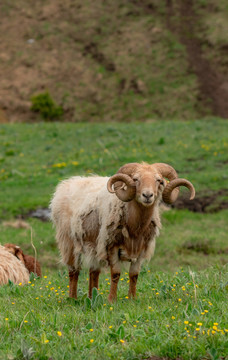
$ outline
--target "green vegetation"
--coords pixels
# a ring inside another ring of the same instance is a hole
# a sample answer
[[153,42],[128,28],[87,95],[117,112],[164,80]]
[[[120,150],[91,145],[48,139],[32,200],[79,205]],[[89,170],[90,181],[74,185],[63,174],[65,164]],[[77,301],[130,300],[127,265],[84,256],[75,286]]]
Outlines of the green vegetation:
[[47,206],[55,187],[60,180],[72,175],[95,173],[102,175],[110,175],[116,172],[122,164],[133,161],[162,162],[170,163],[178,172],[180,177],[186,177],[195,184],[197,195],[227,188],[228,175],[226,170],[228,158],[228,152],[227,121],[214,118],[209,118],[203,121],[180,122],[176,121],[124,124],[64,124],[58,123],[22,124],[0,125],[0,179],[1,183],[0,194],[1,203],[0,217],[5,218],[13,214],[18,215],[41,206]]
[[133,161],[166,162],[174,166],[181,177],[186,177],[195,185],[198,198],[219,193],[217,197],[218,204],[227,203],[227,193],[222,191],[227,185],[228,138],[226,121],[209,117],[203,121],[180,122],[176,121],[123,124],[70,124],[52,123],[0,125],[0,219],[1,243],[13,242],[21,246],[25,253],[33,254],[32,242],[35,246],[43,270],[42,279],[31,277],[31,282],[23,287],[12,284],[0,287],[0,359],[66,360],[77,359],[146,359],[153,355],[175,359],[226,359],[228,346],[227,300],[228,290],[228,273],[227,222],[228,210],[206,213],[194,213],[187,210],[171,209],[162,213],[163,228],[158,239],[154,258],[149,264],[145,264],[139,277],[136,301],[127,299],[128,285],[127,268],[123,269],[119,286],[117,303],[110,305],[107,300],[110,277],[109,270],[101,275],[99,294],[94,293],[92,303],[87,297],[88,271],[82,270],[79,281],[79,296],[77,301],[68,298],[68,288],[67,269],[59,265],[59,256],[54,237],[54,230],[51,223],[29,218],[25,219],[32,229],[15,228],[15,216],[24,215],[39,207],[47,207],[55,187],[60,180],[73,175],[94,173],[111,175],[124,163]]
[[[227,316],[227,267],[217,266],[200,273],[194,273],[189,270],[179,269],[174,273],[170,274],[152,271],[153,268],[144,267],[140,275],[138,285],[138,299],[133,301],[127,298],[128,277],[127,273],[123,273],[120,283],[117,303],[109,305],[107,301],[107,296],[110,278],[109,274],[102,274],[99,291],[100,300],[98,305],[91,308],[86,294],[88,283],[88,274],[83,272],[80,278],[79,297],[77,301],[68,299],[67,273],[62,271],[53,273],[45,272],[42,279],[32,279],[30,284],[23,287],[11,284],[0,288],[1,313],[0,318],[1,326],[0,359],[38,359],[47,360],[51,358],[56,360],[87,359],[139,359],[146,358],[153,354],[172,359],[181,358],[186,360],[193,359],[221,359],[226,357],[228,329]],[[93,305],[96,297],[94,293]]]
[[56,105],[54,101],[50,95],[49,92],[45,92],[43,93],[42,93],[32,97],[31,100],[32,103],[31,110],[35,112],[38,112],[44,120],[56,120],[63,115],[63,111],[62,107]]

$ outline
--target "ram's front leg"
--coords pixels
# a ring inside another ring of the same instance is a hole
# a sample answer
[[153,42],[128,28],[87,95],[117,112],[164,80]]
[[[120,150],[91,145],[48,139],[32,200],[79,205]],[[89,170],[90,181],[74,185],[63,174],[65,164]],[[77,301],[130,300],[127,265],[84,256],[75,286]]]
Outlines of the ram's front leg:
[[99,280],[100,270],[100,269],[95,270],[91,268],[90,270],[89,279],[89,298],[93,297],[92,296],[92,290],[94,287],[98,289]]
[[110,292],[108,298],[109,302],[111,302],[111,303],[116,300],[117,296],[117,289],[120,276],[121,267],[118,255],[118,248],[114,248],[109,256],[110,267],[111,271],[111,279]]
[[130,279],[129,286],[129,290],[128,294],[129,298],[134,298],[136,295],[136,288],[138,276],[141,268],[141,260],[139,259],[138,258],[135,262],[131,262],[130,268],[129,271],[129,281]]
[[70,267],[69,270],[69,297],[77,299],[77,287],[79,274],[79,270],[78,270],[74,267]]

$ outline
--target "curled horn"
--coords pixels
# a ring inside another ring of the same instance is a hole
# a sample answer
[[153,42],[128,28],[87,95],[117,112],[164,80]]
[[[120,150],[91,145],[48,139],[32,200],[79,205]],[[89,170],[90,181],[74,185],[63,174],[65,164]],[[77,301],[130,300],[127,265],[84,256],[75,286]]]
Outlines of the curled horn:
[[179,178],[173,180],[168,183],[163,192],[162,198],[163,196],[163,201],[167,203],[167,204],[171,204],[176,201],[177,198],[179,193],[179,186],[183,186],[187,187],[190,191],[190,200],[194,199],[195,195],[195,190],[193,185],[188,180]]
[[154,164],[154,165],[161,174],[164,177],[168,178],[170,181],[166,186],[163,192],[163,201],[168,204],[171,204],[176,201],[179,194],[179,186],[183,186],[187,187],[190,191],[190,200],[192,200],[195,196],[195,191],[194,187],[191,182],[185,179],[178,178],[178,176],[174,168],[167,164],[159,163]]
[[[124,174],[119,173],[114,175],[109,179],[107,184],[107,188],[110,193],[115,193],[119,199],[125,202],[131,201],[135,196],[136,190],[135,184],[131,177],[125,174]],[[126,190],[125,190],[123,185],[115,184],[118,182],[122,182],[127,186]],[[112,186],[114,185],[114,191],[112,187]]]

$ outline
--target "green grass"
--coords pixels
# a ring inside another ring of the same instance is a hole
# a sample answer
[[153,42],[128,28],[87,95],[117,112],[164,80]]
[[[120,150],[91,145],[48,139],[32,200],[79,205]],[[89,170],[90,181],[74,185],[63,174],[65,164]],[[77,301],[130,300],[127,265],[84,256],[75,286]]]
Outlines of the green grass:
[[47,206],[51,195],[58,181],[71,175],[95,173],[102,175],[115,173],[122,164],[133,161],[162,162],[170,163],[179,173],[179,177],[185,177],[194,183],[197,192],[223,189],[227,188],[228,175],[226,170],[228,158],[228,144],[227,121],[213,118],[202,121],[180,122],[176,121],[124,124],[63,124],[59,123],[49,124],[13,124],[0,126],[0,179],[1,183],[0,192],[0,217],[8,217],[13,214],[18,214],[40,206]]
[[[190,267],[195,270],[201,270],[213,265],[225,265],[228,261],[228,249],[227,238],[228,226],[227,222],[228,210],[219,212],[214,214],[198,214],[187,211],[173,210],[162,213],[162,221],[163,227],[157,240],[155,255],[150,265],[153,271],[166,271],[171,272],[180,267]],[[1,243],[13,242],[21,245],[25,252],[33,255],[33,249],[31,244],[34,243],[42,266],[49,270],[57,270],[59,267],[59,258],[54,235],[54,230],[51,223],[43,223],[36,219],[28,219],[27,221],[32,229],[32,234],[30,229],[16,229],[9,226],[13,224],[15,220],[0,223]]]
[[149,264],[145,264],[139,276],[136,300],[132,301],[126,298],[128,290],[128,280],[127,269],[123,269],[119,286],[117,303],[110,305],[107,300],[110,276],[109,271],[101,275],[98,300],[92,302],[92,306],[87,298],[88,272],[83,269],[79,282],[79,299],[75,301],[68,298],[68,282],[66,269],[60,265],[58,252],[51,223],[43,223],[35,219],[25,219],[32,229],[13,229],[14,218],[38,207],[47,206],[56,185],[60,180],[72,175],[95,173],[103,175],[112,174],[123,164],[131,161],[166,162],[174,166],[181,177],[185,177],[195,184],[197,196],[227,188],[228,137],[226,121],[212,118],[203,121],[181,122],[159,122],[124,124],[68,124],[52,123],[0,125],[0,219],[1,243],[12,242],[21,246],[26,253],[33,254],[32,242],[35,246],[43,269],[42,279],[31,279],[31,283],[23,287],[11,284],[0,287],[0,359],[37,359],[42,360],[55,359],[146,359],[153,355],[175,359],[226,359],[228,344],[227,302],[228,280],[227,210],[207,214],[193,213],[186,210],[171,209],[162,213],[162,230],[157,242],[155,256]]
[[[139,276],[138,291],[138,299],[133,301],[126,298],[128,276],[124,272],[120,282],[117,303],[110,305],[107,300],[107,294],[109,287],[110,274],[102,274],[100,284],[100,305],[91,308],[86,295],[88,283],[87,274],[83,272],[80,278],[79,291],[79,299],[75,301],[68,298],[67,277],[65,271],[53,274],[45,271],[43,279],[33,279],[30,284],[22,287],[11,284],[0,288],[1,313],[0,318],[1,330],[0,359],[86,359],[139,359],[146,358],[152,354],[156,354],[173,359],[180,357],[184,359],[222,359],[227,355],[228,335],[227,310],[227,267],[218,266],[201,273],[196,273],[186,270],[180,269],[174,273],[166,274],[159,272],[154,273],[145,267]],[[34,351],[33,356],[28,356],[29,349]]]

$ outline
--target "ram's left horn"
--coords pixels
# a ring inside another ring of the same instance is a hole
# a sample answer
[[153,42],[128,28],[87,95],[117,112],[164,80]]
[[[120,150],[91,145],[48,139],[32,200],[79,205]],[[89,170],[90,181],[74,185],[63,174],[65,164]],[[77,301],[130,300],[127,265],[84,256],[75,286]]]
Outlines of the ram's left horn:
[[195,191],[194,187],[191,182],[185,179],[177,178],[178,179],[171,180],[166,186],[163,192],[162,197],[164,202],[168,204],[172,204],[173,203],[177,200],[179,193],[179,186],[183,186],[187,187],[190,191],[190,200],[194,199],[195,195]]

